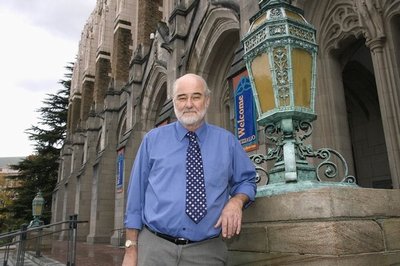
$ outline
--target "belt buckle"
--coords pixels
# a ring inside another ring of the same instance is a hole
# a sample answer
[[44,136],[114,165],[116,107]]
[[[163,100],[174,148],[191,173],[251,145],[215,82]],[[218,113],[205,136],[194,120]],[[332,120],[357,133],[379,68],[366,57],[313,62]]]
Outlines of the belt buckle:
[[189,243],[190,241],[190,240],[183,238],[177,238],[175,242],[179,245],[180,244],[185,244],[185,245]]

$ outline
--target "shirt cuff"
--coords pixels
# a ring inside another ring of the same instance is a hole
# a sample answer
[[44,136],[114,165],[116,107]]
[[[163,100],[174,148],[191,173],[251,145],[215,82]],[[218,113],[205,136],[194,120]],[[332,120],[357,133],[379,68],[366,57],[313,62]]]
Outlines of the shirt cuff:
[[141,230],[143,226],[142,220],[140,215],[128,215],[126,219],[125,220],[125,228],[134,229],[136,229]]
[[243,186],[233,192],[232,195],[233,196],[237,194],[244,194],[248,196],[249,200],[244,206],[244,208],[246,208],[250,206],[255,200],[255,195],[256,193],[253,186],[249,185],[247,186]]

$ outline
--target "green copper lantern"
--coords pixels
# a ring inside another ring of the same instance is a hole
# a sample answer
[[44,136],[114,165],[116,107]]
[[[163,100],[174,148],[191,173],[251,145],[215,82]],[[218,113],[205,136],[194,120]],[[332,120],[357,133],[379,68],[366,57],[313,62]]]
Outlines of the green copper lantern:
[[[244,59],[249,75],[257,111],[257,123],[265,128],[266,138],[275,143],[275,148],[269,148],[266,155],[258,154],[251,155],[252,160],[257,164],[261,164],[272,159],[276,161],[273,167],[267,171],[261,167],[257,166],[256,169],[262,169],[268,176],[267,181],[268,189],[264,189],[264,194],[273,193],[274,189],[281,191],[287,191],[289,186],[296,190],[302,187],[309,187],[320,186],[321,180],[318,172],[325,166],[324,176],[331,179],[337,176],[338,171],[337,165],[330,160],[332,155],[337,156],[344,165],[344,174],[343,183],[355,183],[355,178],[347,174],[347,164],[338,152],[327,148],[313,151],[310,145],[306,145],[302,142],[312,134],[312,123],[317,117],[315,112],[316,62],[318,48],[316,42],[316,29],[304,18],[302,10],[291,5],[291,0],[260,0],[259,5],[260,9],[250,20],[251,24],[248,33],[243,37]],[[313,157],[325,160],[316,167],[306,161],[307,157]]]
[[42,193],[40,190],[35,197],[32,202],[32,213],[34,220],[31,221],[29,225],[29,227],[34,227],[42,225],[42,220],[41,222],[40,218],[42,215],[45,202],[44,197],[43,199]]
[[292,119],[312,121],[316,118],[315,109],[316,65],[317,47],[314,27],[304,19],[301,10],[291,5],[289,1],[266,0],[260,2],[260,11],[250,20],[251,24],[248,34],[243,38],[244,50],[244,58],[251,80],[253,91],[258,113],[258,123],[262,125],[288,118]]

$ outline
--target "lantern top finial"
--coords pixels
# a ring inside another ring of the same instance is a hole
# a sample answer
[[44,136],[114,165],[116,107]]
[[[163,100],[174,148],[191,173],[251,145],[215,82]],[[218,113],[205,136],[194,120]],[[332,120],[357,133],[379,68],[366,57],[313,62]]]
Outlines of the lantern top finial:
[[42,198],[43,196],[42,191],[39,189],[37,193],[35,199],[37,197],[38,198]]

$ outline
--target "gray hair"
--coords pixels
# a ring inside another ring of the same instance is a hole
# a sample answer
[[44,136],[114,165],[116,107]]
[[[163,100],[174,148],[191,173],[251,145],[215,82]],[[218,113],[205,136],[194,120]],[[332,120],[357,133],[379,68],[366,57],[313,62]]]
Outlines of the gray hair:
[[186,76],[190,76],[194,78],[195,78],[202,83],[202,87],[203,87],[205,92],[205,96],[207,97],[211,95],[211,91],[208,87],[207,83],[203,77],[193,73],[189,73],[180,77],[174,81],[172,88],[172,98],[176,97],[175,96],[176,89],[177,85],[177,83],[181,78]]

